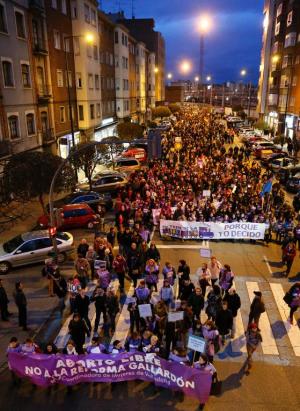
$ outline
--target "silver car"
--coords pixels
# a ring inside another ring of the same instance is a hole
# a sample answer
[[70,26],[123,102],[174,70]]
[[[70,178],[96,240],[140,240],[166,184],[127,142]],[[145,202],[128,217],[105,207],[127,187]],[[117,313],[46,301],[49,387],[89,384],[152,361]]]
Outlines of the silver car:
[[[51,252],[53,252],[52,241],[47,230],[40,230],[29,232],[19,235],[8,241],[0,245],[0,274],[7,274],[11,268],[40,262],[44,262]],[[73,243],[73,236],[67,232],[58,232],[56,236],[59,253],[58,256],[58,261],[63,262],[70,253],[74,250]]]

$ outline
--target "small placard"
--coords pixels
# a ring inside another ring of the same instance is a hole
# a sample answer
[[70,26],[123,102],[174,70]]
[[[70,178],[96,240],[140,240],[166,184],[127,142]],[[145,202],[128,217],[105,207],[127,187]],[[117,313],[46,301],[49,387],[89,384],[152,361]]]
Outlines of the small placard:
[[205,339],[197,336],[191,335],[189,335],[188,342],[188,348],[194,351],[201,352],[199,353],[204,353],[205,351],[205,346],[206,344]]
[[126,304],[135,303],[136,303],[136,298],[134,297],[127,297],[126,300]]
[[152,317],[152,313],[151,304],[142,304],[138,306],[139,312],[140,317],[144,318],[148,317]]
[[106,261],[102,260],[95,260],[94,263],[94,268],[95,270],[100,269],[105,270],[106,268]]
[[200,256],[206,258],[211,258],[212,254],[212,250],[209,248],[200,248]]
[[178,311],[176,312],[169,312],[168,315],[168,322],[171,322],[182,321],[184,317],[184,312],[182,311]]
[[211,190],[203,190],[203,197],[210,197],[211,195]]

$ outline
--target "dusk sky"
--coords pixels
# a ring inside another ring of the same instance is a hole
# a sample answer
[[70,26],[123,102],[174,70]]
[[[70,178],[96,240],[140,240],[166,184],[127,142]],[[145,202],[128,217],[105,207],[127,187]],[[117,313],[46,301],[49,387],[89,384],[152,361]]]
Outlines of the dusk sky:
[[[242,68],[247,69],[248,75],[247,80],[257,82],[260,57],[263,19],[262,14],[264,0],[166,0],[135,0],[135,18],[141,18],[154,17],[156,24],[156,29],[162,33],[166,42],[166,64],[167,72],[172,72],[174,79],[185,77],[179,73],[179,64],[182,59],[188,59],[192,62],[193,70],[191,78],[198,73],[199,61],[199,34],[197,30],[197,18],[202,14],[210,14],[213,24],[210,31],[206,36],[205,47],[205,74],[211,74],[215,82],[236,81],[240,79],[239,73]],[[114,12],[119,11],[119,6],[125,11],[126,17],[131,17],[131,0],[102,0],[102,10]]]

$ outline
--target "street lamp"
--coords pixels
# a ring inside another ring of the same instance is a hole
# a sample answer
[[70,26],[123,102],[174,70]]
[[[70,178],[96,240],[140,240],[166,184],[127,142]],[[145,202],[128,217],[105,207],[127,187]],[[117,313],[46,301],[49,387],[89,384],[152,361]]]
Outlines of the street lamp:
[[168,79],[172,79],[173,76],[172,73],[168,73],[167,76]]
[[[70,123],[72,139],[72,144],[73,148],[75,146],[74,125],[73,120],[73,116],[71,102],[71,95],[69,77],[69,67],[67,49],[66,44],[66,40],[70,39],[79,38],[85,38],[86,43],[89,44],[93,43],[94,39],[94,38],[93,34],[89,33],[88,33],[84,35],[75,35],[65,36],[64,39],[64,49],[65,61],[66,73],[67,87],[68,97],[69,111]],[[77,175],[77,170],[76,173]]]
[[200,34],[200,57],[199,64],[200,82],[203,83],[204,62],[204,37],[207,32],[208,32],[211,26],[211,20],[209,16],[205,15],[204,15],[200,17],[198,25],[199,30]]
[[190,71],[192,66],[191,65],[190,61],[186,60],[185,60],[181,62],[180,67],[180,71],[185,74],[188,74]]
[[[213,85],[212,83],[206,87],[208,88],[206,89],[210,90],[210,104],[212,107],[213,99]],[[208,82],[211,82],[212,78],[209,74],[206,78],[207,83]]]
[[155,73],[157,74],[159,71],[158,67],[155,67],[154,70]]
[[199,81],[199,77],[197,75],[194,79],[197,84]]

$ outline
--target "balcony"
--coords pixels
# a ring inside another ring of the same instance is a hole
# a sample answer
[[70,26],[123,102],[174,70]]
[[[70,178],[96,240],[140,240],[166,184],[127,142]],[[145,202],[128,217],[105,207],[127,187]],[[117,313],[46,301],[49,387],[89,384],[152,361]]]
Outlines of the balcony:
[[54,130],[51,128],[44,130],[41,132],[42,140],[42,144],[45,145],[46,145],[55,141],[55,137]]
[[0,158],[6,157],[12,154],[12,149],[11,142],[6,140],[2,140],[1,142],[0,140]]
[[42,56],[48,55],[48,51],[47,49],[45,40],[42,38],[36,38],[35,40],[34,38],[33,49],[33,54],[36,55],[44,55]]
[[39,85],[38,88],[37,92],[38,98],[38,104],[41,105],[46,105],[48,104],[51,97],[50,85]]
[[44,4],[43,0],[29,0],[29,9],[32,11],[40,13],[44,12]]

